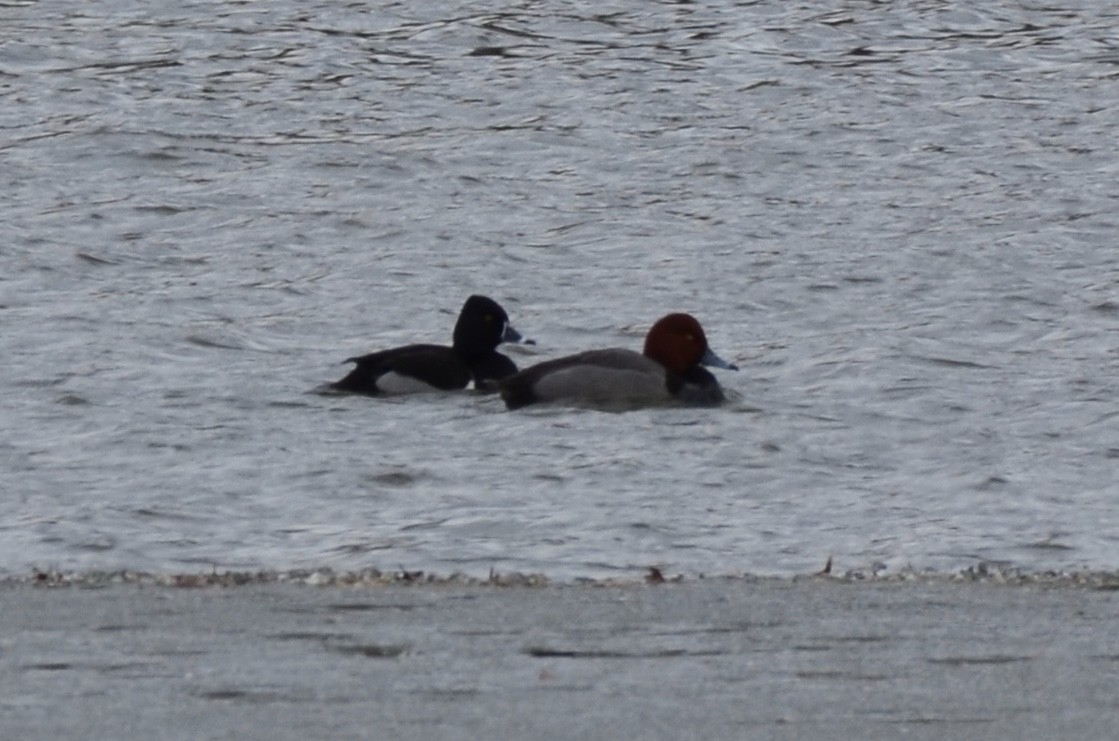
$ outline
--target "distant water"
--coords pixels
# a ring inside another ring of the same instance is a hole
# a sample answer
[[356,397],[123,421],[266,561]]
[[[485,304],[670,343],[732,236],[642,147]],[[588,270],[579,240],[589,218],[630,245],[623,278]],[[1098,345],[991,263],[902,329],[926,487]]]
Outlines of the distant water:
[[[872,567],[951,570],[986,560],[1033,570],[1119,567],[1119,17],[1114,2],[763,2],[153,3],[0,1],[0,573],[38,568],[178,571],[311,567],[543,572],[556,577],[628,573],[656,564],[672,572],[776,574]],[[667,311],[695,312],[717,351],[743,368],[718,375],[740,398],[726,409],[602,413],[554,408],[507,413],[498,400],[464,395],[393,401],[319,397],[307,391],[344,373],[343,358],[409,341],[447,342],[458,306],[473,291],[493,295],[539,345],[513,354],[519,364],[596,346],[639,347],[648,324]]]

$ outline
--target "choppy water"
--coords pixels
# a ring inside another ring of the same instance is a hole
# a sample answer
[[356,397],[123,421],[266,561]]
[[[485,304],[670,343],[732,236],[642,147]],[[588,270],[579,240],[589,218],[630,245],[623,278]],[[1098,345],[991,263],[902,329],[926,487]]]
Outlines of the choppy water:
[[[659,564],[673,571],[787,573],[817,570],[830,554],[840,569],[876,564],[950,570],[985,558],[1027,568],[1119,567],[1119,249],[1119,12],[1112,3],[817,2],[199,3],[55,2],[0,2],[0,570],[367,567],[601,575]],[[702,319],[714,349],[743,368],[719,377],[742,398],[728,409],[607,413],[549,409],[508,414],[497,400],[461,396],[389,401],[308,395],[316,384],[341,376],[345,357],[409,341],[447,341],[460,302],[472,291],[495,296],[539,346],[513,356],[521,363],[595,346],[639,346],[647,325],[666,311],[689,310]]]

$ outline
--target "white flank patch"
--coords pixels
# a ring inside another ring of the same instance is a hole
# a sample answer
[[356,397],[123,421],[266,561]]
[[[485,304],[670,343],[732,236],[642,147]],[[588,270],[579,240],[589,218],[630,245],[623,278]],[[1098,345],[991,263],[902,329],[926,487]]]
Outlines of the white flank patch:
[[405,394],[438,391],[437,388],[418,379],[393,372],[389,372],[379,377],[376,382],[377,389],[386,394]]

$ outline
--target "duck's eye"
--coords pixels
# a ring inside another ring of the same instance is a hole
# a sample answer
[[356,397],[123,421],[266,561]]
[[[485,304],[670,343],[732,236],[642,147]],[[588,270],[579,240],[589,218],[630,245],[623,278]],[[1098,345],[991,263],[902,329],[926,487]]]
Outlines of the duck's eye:
[[487,314],[485,317],[485,321],[488,323],[493,323],[494,321],[494,316],[491,314]]

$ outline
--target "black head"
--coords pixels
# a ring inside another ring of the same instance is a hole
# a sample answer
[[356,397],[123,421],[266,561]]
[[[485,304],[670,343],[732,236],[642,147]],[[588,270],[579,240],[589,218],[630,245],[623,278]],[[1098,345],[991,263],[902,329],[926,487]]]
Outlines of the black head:
[[464,303],[456,324],[453,335],[453,348],[464,357],[476,357],[493,352],[498,345],[509,336],[507,331],[511,329],[507,313],[498,303],[487,297],[472,294]]

